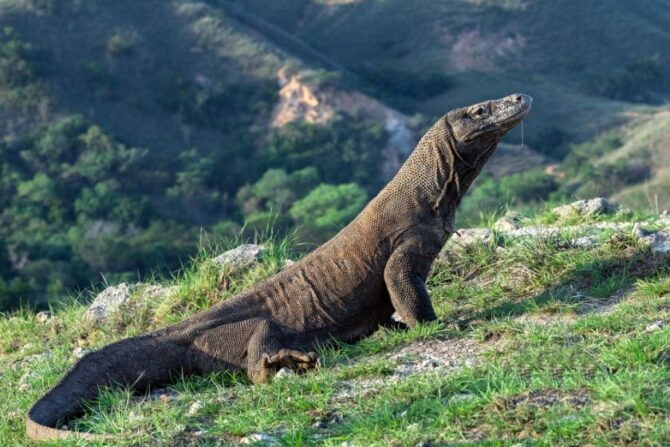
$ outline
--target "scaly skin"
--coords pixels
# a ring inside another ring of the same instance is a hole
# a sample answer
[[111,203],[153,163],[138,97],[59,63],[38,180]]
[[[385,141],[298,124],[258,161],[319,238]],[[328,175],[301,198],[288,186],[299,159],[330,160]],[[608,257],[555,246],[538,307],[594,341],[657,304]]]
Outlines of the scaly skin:
[[394,178],[351,223],[330,240],[299,262],[251,289],[182,322],[145,335],[122,340],[83,357],[68,374],[30,409],[27,421],[27,435],[34,440],[60,439],[75,436],[91,439],[109,439],[108,436],[62,430],[57,425],[83,414],[83,401],[96,399],[100,388],[115,384],[125,385],[139,392],[171,381],[180,375],[201,374],[224,369],[245,371],[253,383],[266,382],[279,368],[310,369],[319,367],[315,347],[334,338],[349,342],[368,336],[381,325],[387,324],[395,310],[408,327],[437,319],[424,283],[434,260],[453,231],[454,212],[463,195],[488,159],[504,134],[522,120],[530,110],[531,98],[525,95],[513,95],[449,112],[429,130]]

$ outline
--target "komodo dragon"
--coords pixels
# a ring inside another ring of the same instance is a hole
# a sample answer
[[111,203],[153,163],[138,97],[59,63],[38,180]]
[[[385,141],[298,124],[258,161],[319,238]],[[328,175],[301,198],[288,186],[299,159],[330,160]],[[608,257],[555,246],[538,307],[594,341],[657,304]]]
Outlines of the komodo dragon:
[[330,240],[297,263],[249,290],[179,323],[147,334],[121,340],[83,357],[61,381],[32,407],[27,418],[27,435],[35,441],[79,436],[88,439],[110,439],[105,436],[59,429],[58,424],[83,415],[83,402],[96,398],[100,388],[114,384],[125,385],[140,393],[150,386],[164,384],[181,375],[201,374],[224,369],[245,372],[253,383],[264,383],[281,367],[304,370],[319,367],[315,347],[334,338],[351,342],[370,335],[381,325],[387,324],[395,311],[408,327],[437,319],[424,283],[432,263],[452,233],[455,211],[464,194],[493,152],[503,135],[526,117],[531,107],[532,98],[521,93],[448,112],[430,128],[394,178],[351,223]]

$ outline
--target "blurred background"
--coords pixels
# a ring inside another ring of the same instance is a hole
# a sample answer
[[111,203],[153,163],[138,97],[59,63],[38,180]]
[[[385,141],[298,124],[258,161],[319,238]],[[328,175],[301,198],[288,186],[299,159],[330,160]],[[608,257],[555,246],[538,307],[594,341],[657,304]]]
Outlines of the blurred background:
[[51,300],[102,282],[136,281],[151,273],[170,274],[206,244],[233,238],[252,239],[271,230],[279,237],[290,233],[298,246],[308,251],[343,227],[395,173],[422,133],[446,110],[521,91],[534,96],[534,109],[524,126],[509,134],[459,210],[458,226],[476,226],[509,205],[522,208],[602,195],[629,207],[660,211],[670,207],[670,10],[667,0],[612,1],[530,0],[253,0],[239,1],[141,0],[0,0],[0,312],[24,304],[42,308]]

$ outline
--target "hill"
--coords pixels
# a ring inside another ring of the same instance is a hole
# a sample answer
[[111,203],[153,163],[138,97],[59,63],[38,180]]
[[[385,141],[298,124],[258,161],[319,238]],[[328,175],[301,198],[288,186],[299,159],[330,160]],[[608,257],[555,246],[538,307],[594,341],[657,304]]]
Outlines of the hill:
[[661,0],[613,5],[605,0],[579,5],[569,1],[512,0],[503,2],[451,0],[411,3],[400,0],[376,1],[289,0],[285,2],[209,0],[145,1],[7,0],[0,2],[0,206],[0,310],[15,308],[22,303],[41,308],[70,291],[175,271],[209,239],[220,241],[238,234],[249,240],[271,227],[282,235],[296,232],[305,251],[332,235],[369,200],[395,171],[428,124],[450,108],[520,90],[535,96],[534,111],[523,127],[514,131],[462,207],[459,219],[463,225],[481,224],[481,216],[509,205],[520,207],[603,194],[635,207],[668,207],[665,176],[668,165],[662,149],[668,129],[664,127],[670,63],[667,57],[669,12]]
[[[461,231],[436,263],[428,283],[437,314],[448,324],[422,325],[411,331],[382,330],[358,344],[324,347],[320,352],[323,368],[303,375],[282,374],[267,385],[252,386],[239,374],[219,374],[181,379],[174,385],[136,398],[121,390],[106,391],[70,429],[120,434],[114,445],[236,445],[241,444],[278,445],[504,445],[521,442],[542,445],[666,445],[670,440],[670,406],[667,399],[670,304],[670,222],[666,216],[636,214],[622,209],[616,212],[600,199],[586,204],[536,213],[510,224]],[[121,306],[109,311],[107,320],[90,320],[86,306],[74,300],[39,314],[23,311],[0,317],[0,356],[4,386],[0,396],[0,444],[24,446],[24,412],[84,353],[118,339],[180,320],[217,303],[279,271],[292,254],[287,242],[270,241],[258,261],[241,270],[225,267],[213,260],[213,253],[204,252],[175,277],[142,286],[109,288],[125,296]]]

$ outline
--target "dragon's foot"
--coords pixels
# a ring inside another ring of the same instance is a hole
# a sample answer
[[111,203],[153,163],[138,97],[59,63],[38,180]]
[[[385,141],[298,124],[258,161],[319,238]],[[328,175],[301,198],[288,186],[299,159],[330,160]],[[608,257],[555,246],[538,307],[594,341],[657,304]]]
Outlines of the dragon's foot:
[[264,383],[274,376],[279,369],[286,367],[294,371],[303,371],[320,368],[320,363],[316,352],[306,352],[290,349],[282,349],[272,356],[264,354],[259,363],[258,367],[249,372],[250,379],[255,383]]
[[321,366],[316,352],[309,352],[305,353],[301,351],[289,349],[282,349],[276,354],[268,359],[270,366],[275,369],[280,369],[283,367],[287,367],[293,370],[304,370],[317,369]]

